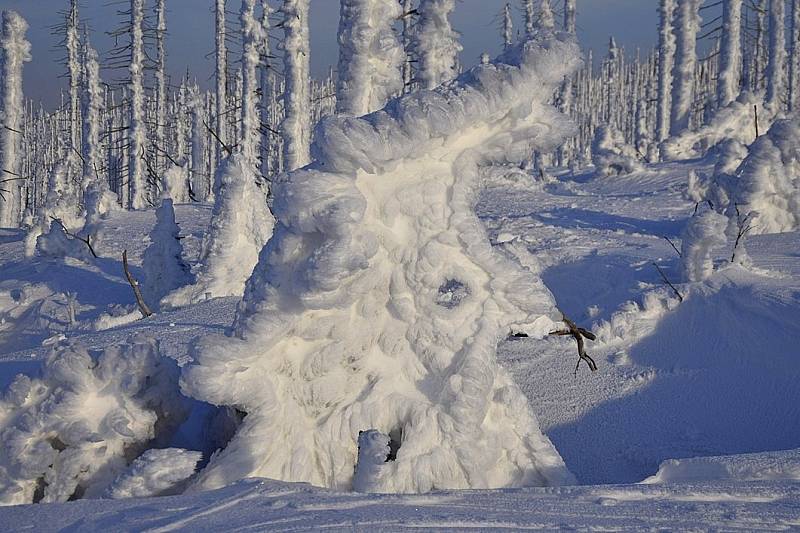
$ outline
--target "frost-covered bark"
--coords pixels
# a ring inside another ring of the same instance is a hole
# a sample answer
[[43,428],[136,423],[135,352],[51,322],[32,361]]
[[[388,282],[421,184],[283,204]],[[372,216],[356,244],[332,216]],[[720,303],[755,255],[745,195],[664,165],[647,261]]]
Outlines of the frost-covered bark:
[[311,133],[310,78],[309,9],[309,0],[284,0],[281,9],[283,15],[284,43],[283,41],[285,86],[284,99],[285,117],[282,126],[284,160],[285,170],[293,170],[307,165],[311,159],[310,153]]
[[[226,0],[215,0],[215,56],[216,60],[215,67],[216,99],[216,134],[223,143],[227,143],[227,121],[226,117],[227,107],[227,58],[225,14]],[[215,160],[220,161],[223,156],[223,147],[217,142],[216,152],[217,156]]]
[[[165,0],[156,0],[156,70],[155,74],[156,84],[156,107],[155,144],[158,150],[167,150],[166,144],[165,129],[167,119],[166,55],[165,44],[165,39],[167,27],[166,22],[166,17]],[[162,169],[160,152],[156,151],[154,155],[155,167],[158,172]]]
[[175,214],[172,200],[164,198],[156,213],[156,223],[149,235],[150,244],[142,256],[142,268],[144,272],[144,279],[141,285],[142,295],[151,309],[158,310],[162,298],[172,291],[189,284],[193,281],[189,267],[183,258],[183,249],[180,239],[180,229],[175,219]]
[[564,31],[565,31],[575,36],[577,32],[576,17],[577,10],[576,5],[576,0],[564,0]]
[[699,8],[702,0],[678,0],[675,21],[676,47],[675,62],[673,70],[673,80],[670,125],[670,134],[675,135],[689,128],[694,94],[695,71],[697,62],[696,47],[696,40],[701,21],[699,13]]
[[240,23],[242,31],[242,97],[241,112],[242,132],[240,144],[242,153],[255,166],[259,154],[260,128],[260,119],[258,111],[258,84],[257,69],[260,61],[259,46],[260,42],[263,38],[260,23],[255,16],[255,10],[256,0],[242,0],[240,15]]
[[14,505],[41,502],[65,502],[74,497],[99,498],[126,468],[127,464],[147,447],[160,444],[177,428],[187,414],[187,402],[178,391],[178,368],[174,361],[160,355],[157,342],[149,338],[133,337],[126,344],[109,348],[99,354],[91,354],[80,344],[61,344],[54,348],[45,360],[39,377],[17,376],[0,400],[0,505]]
[[419,16],[415,37],[415,48],[418,61],[418,78],[423,89],[432,89],[454,78],[456,74],[457,62],[457,57],[462,48],[458,40],[458,34],[452,28],[448,19],[449,15],[455,7],[455,0],[421,0],[418,8]]
[[81,72],[80,51],[80,42],[78,24],[78,5],[77,0],[71,0],[66,22],[66,35],[65,42],[67,53],[67,61],[69,84],[69,135],[70,149],[73,154],[80,151],[80,128],[81,118],[79,105],[80,99]]
[[555,449],[542,433],[524,396],[495,358],[496,344],[512,327],[541,339],[554,327],[555,303],[540,279],[493,251],[473,207],[481,182],[481,164],[523,160],[535,149],[547,151],[574,131],[566,119],[546,103],[557,87],[580,63],[578,46],[559,37],[513,47],[496,62],[477,66],[447,86],[408,95],[365,117],[328,117],[316,129],[315,162],[275,183],[273,207],[279,222],[249,281],[230,336],[211,336],[200,342],[182,376],[185,393],[214,404],[235,406],[247,414],[233,439],[200,474],[194,488],[217,487],[245,477],[260,476],[341,488],[352,488],[359,431],[372,429],[399,442],[396,460],[376,464],[377,445],[357,470],[365,473],[357,488],[370,492],[421,492],[435,489],[546,485],[574,482]]
[[82,137],[83,185],[84,191],[91,182],[100,180],[99,175],[100,171],[103,167],[101,145],[102,116],[104,92],[101,84],[100,67],[97,53],[88,43],[84,41],[82,54],[83,60],[83,79],[81,95]]
[[130,62],[129,71],[130,79],[128,139],[129,146],[128,165],[128,177],[130,189],[130,208],[137,209],[145,208],[149,204],[147,183],[145,175],[145,163],[143,159],[146,155],[147,147],[146,137],[147,133],[147,127],[145,120],[144,61],[144,0],[130,0]]
[[503,41],[504,49],[508,49],[512,45],[513,39],[513,23],[511,13],[511,7],[509,3],[506,3],[503,10]]
[[766,104],[771,106],[777,112],[783,105],[783,101],[786,97],[786,77],[785,73],[786,61],[785,30],[785,0],[770,0],[769,9],[769,55],[767,67],[767,81]]
[[393,28],[395,21],[403,14],[398,0],[341,0],[338,35],[339,49],[337,96],[337,112],[356,116],[360,116],[382,108],[391,97],[400,93],[403,87],[402,66],[406,57]]
[[800,111],[800,0],[792,0],[792,31],[790,37],[790,71],[789,82],[790,86],[789,97],[789,112],[795,112]]
[[739,76],[742,58],[741,50],[742,0],[724,0],[723,7],[723,21],[720,54],[720,71],[718,76],[717,97],[717,107],[725,107],[739,96]]
[[669,137],[670,127],[670,115],[673,79],[672,70],[674,66],[675,48],[676,43],[675,39],[673,23],[676,4],[676,0],[660,0],[659,51],[659,60],[656,139],[659,143]]
[[21,174],[22,162],[20,151],[23,127],[23,64],[31,60],[31,44],[25,39],[28,23],[15,11],[3,10],[0,32],[0,119],[2,123],[0,130],[0,227],[18,227],[20,219],[22,178]]

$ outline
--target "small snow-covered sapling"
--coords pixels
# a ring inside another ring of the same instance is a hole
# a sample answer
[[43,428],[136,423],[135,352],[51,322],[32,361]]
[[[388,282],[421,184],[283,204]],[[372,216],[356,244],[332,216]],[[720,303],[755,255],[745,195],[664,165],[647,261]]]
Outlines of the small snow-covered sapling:
[[594,341],[596,337],[593,333],[583,328],[579,327],[571,320],[559,309],[562,316],[562,322],[566,325],[565,329],[553,331],[549,333],[550,335],[567,336],[572,336],[576,341],[579,358],[575,368],[574,374],[577,375],[581,360],[585,361],[592,372],[597,371],[597,366],[594,360],[588,354],[585,350],[584,338]]

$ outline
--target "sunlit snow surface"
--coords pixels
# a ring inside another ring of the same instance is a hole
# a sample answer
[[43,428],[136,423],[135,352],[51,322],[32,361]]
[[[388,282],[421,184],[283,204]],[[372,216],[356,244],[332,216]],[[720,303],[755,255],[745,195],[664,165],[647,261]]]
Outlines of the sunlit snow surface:
[[[726,269],[688,290],[685,303],[677,303],[650,263],[657,259],[670,277],[680,279],[680,260],[661,235],[677,240],[694,205],[682,199],[689,169],[710,170],[695,162],[662,165],[622,178],[592,179],[590,173],[563,177],[544,188],[496,181],[481,199],[477,210],[495,248],[541,274],[562,310],[581,325],[591,326],[600,339],[587,347],[601,369],[592,375],[583,366],[575,378],[572,373],[577,356],[573,342],[559,337],[542,341],[519,339],[501,344],[498,356],[530,400],[543,428],[583,487],[444,492],[421,496],[383,496],[330,492],[301,485],[249,480],[218,491],[144,500],[105,500],[0,508],[0,530],[157,530],[312,529],[325,526],[339,529],[466,528],[649,528],[789,529],[800,526],[800,492],[797,451],[663,464],[659,477],[665,484],[630,485],[655,475],[662,462],[673,458],[726,455],[794,448],[800,441],[800,361],[796,341],[800,332],[800,233],[752,236],[747,247],[757,270]],[[78,337],[92,349],[120,343],[137,331],[156,336],[166,354],[184,363],[192,337],[222,330],[232,322],[236,298],[214,300],[95,333],[90,325],[113,304],[133,305],[132,295],[122,276],[119,255],[128,246],[135,275],[155,216],[150,212],[113,213],[101,251],[102,259],[92,266],[23,260],[21,232],[0,231],[0,383],[4,388],[17,372],[35,372],[46,350],[40,343],[52,335]],[[210,211],[209,207],[179,205],[176,210],[188,259],[195,261]],[[75,293],[79,304],[76,326],[68,326],[61,294]],[[48,317],[30,321],[34,304]],[[726,247],[715,254],[718,265],[730,253]],[[19,301],[18,292],[27,283],[29,300]]]

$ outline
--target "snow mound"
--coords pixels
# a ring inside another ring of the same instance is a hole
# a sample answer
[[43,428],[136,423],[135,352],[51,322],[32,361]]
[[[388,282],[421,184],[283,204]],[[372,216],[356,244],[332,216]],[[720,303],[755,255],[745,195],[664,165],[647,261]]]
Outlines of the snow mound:
[[80,497],[99,497],[126,467],[128,462],[179,425],[185,415],[185,401],[177,390],[178,367],[172,360],[160,356],[156,340],[136,336],[121,346],[109,348],[95,357],[79,344],[62,344],[55,346],[45,362],[40,377],[17,376],[0,400],[0,504],[9,505],[40,502],[61,502]]
[[184,393],[213,404],[233,406],[247,413],[233,439],[200,474],[194,487],[208,490],[252,475],[346,489],[352,488],[359,431],[374,430],[385,435],[402,435],[395,460],[371,465],[358,489],[371,492],[422,492],[436,489],[565,484],[575,481],[548,438],[542,434],[524,395],[496,360],[496,343],[513,329],[541,338],[553,327],[554,301],[542,281],[493,250],[473,208],[481,181],[480,165],[527,158],[533,149],[550,150],[574,129],[564,117],[545,104],[559,83],[579,65],[578,47],[570,38],[557,36],[510,49],[497,62],[479,65],[448,84],[391,101],[384,110],[362,117],[329,117],[317,127],[313,165],[286,175],[274,185],[274,212],[279,222],[248,283],[230,335],[205,337],[194,349],[194,362],[185,367],[181,379]]
[[202,452],[175,448],[153,449],[148,450],[135,460],[126,472],[117,478],[107,492],[107,496],[114,499],[152,497],[179,493],[182,486],[195,472],[197,464],[202,458]]
[[800,449],[793,450],[712,457],[703,457],[684,459],[673,459],[661,462],[657,473],[641,483],[649,484],[699,482],[730,480],[741,481],[780,480],[800,481]]
[[258,182],[254,168],[242,154],[234,154],[224,161],[217,171],[216,181],[219,185],[210,225],[204,242],[200,260],[201,266],[196,283],[177,290],[165,297],[161,304],[170,307],[178,307],[210,298],[241,295],[257,261],[259,252],[272,234],[274,219],[267,205],[266,188]]

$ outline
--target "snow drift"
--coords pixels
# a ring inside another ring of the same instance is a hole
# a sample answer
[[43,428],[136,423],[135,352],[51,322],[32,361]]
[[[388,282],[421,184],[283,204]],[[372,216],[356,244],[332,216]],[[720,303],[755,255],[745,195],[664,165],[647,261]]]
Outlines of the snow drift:
[[[275,235],[262,250],[229,336],[206,337],[194,348],[194,362],[183,369],[183,392],[216,405],[234,406],[247,414],[233,439],[199,475],[194,488],[209,489],[252,475],[347,489],[352,488],[360,432],[374,430],[368,464],[359,465],[359,491],[419,492],[437,489],[563,484],[575,481],[547,437],[542,434],[524,395],[495,359],[496,343],[513,329],[541,339],[554,325],[553,297],[539,279],[493,251],[473,208],[482,164],[527,159],[532,149],[551,150],[573,129],[563,116],[544,103],[579,63],[578,47],[569,37],[551,36],[510,49],[494,63],[478,65],[451,83],[390,102],[385,109],[363,117],[329,117],[316,130],[315,163],[281,178],[274,186]],[[397,454],[380,464],[373,457],[387,439]]]

